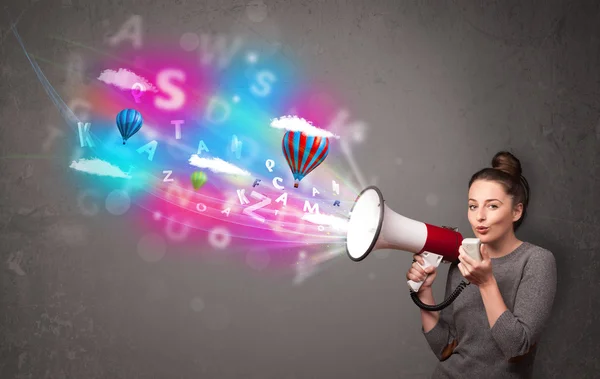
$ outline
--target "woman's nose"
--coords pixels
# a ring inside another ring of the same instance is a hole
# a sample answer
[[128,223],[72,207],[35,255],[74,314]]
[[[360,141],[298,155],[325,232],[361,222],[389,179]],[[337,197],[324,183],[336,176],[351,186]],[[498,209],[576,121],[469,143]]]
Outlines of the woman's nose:
[[483,211],[481,211],[477,213],[477,220],[480,221],[485,220],[485,215]]

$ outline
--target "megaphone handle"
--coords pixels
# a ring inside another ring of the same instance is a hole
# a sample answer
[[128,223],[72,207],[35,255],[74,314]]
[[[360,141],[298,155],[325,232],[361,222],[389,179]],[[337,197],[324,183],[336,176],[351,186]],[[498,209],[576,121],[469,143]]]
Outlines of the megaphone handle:
[[[423,258],[424,264],[417,263],[420,267],[424,269],[431,266],[438,267],[443,258],[441,255],[431,253],[427,252],[423,252],[421,255]],[[407,282],[409,286],[413,292],[418,292],[420,288],[424,281],[416,282],[412,280],[408,280]]]

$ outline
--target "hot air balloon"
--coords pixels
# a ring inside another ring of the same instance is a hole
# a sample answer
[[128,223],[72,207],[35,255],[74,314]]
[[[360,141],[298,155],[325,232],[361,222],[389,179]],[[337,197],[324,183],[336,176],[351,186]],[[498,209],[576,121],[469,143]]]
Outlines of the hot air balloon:
[[134,109],[124,109],[119,112],[116,118],[116,123],[120,133],[123,139],[123,145],[125,145],[127,140],[132,136],[139,131],[142,126],[143,121],[140,112]]
[[197,190],[205,184],[207,180],[207,176],[204,172],[200,171],[196,171],[191,174],[191,179],[190,177],[193,186],[195,190]]
[[299,182],[307,175],[324,161],[328,154],[329,150],[329,141],[327,137],[315,136],[310,136],[300,131],[287,131],[283,137],[282,146],[283,152],[294,177],[294,187],[298,188]]

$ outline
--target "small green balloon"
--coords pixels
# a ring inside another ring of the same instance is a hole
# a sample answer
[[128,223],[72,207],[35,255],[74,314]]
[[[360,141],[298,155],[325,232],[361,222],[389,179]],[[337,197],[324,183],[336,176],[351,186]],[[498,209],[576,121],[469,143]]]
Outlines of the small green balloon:
[[200,171],[196,171],[191,174],[191,181],[195,190],[197,190],[203,186],[206,182],[207,180],[207,176],[204,172]]

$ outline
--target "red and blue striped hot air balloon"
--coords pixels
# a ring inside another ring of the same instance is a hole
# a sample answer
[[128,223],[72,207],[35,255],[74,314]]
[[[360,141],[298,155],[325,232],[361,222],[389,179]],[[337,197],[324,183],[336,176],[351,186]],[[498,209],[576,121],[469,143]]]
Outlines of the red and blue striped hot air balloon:
[[293,174],[294,182],[294,187],[298,188],[299,182],[307,175],[324,161],[328,154],[329,150],[329,141],[327,137],[305,135],[302,131],[287,131],[283,137],[282,148],[284,155]]

